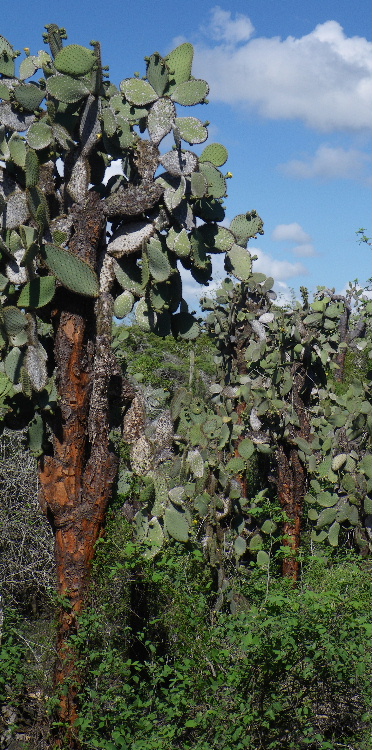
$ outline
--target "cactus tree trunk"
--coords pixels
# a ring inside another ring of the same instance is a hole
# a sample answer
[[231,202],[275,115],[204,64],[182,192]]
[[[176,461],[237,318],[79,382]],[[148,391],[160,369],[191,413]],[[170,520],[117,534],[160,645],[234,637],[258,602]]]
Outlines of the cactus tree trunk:
[[[78,748],[79,744],[74,732],[74,723],[78,715],[78,693],[83,677],[77,670],[74,650],[68,639],[77,631],[77,619],[83,608],[87,592],[95,544],[103,529],[106,511],[117,469],[116,458],[109,446],[108,388],[111,377],[117,377],[113,363],[110,344],[112,309],[109,296],[103,296],[96,301],[80,297],[64,289],[60,289],[54,314],[55,336],[54,354],[59,396],[59,410],[52,421],[53,443],[52,455],[45,455],[40,462],[40,499],[42,507],[51,522],[55,536],[55,551],[58,594],[65,599],[60,611],[57,641],[57,657],[55,669],[55,683],[60,693],[60,720],[67,725],[67,736],[61,740],[63,747]],[[94,221],[87,205],[85,217],[85,254],[98,255],[102,234],[103,223],[98,215]],[[75,239],[79,244],[81,256],[82,236],[78,231]]]
[[308,442],[310,435],[310,427],[307,410],[307,404],[310,391],[306,369],[302,364],[292,366],[293,385],[292,390],[292,402],[298,418],[299,427],[293,428],[293,433],[288,440],[279,443],[277,455],[278,471],[277,481],[278,485],[278,494],[282,509],[287,517],[283,529],[283,544],[288,547],[290,554],[283,559],[282,575],[291,578],[296,582],[299,576],[299,567],[298,552],[301,541],[301,528],[303,512],[304,498],[306,493],[307,477],[306,469],[299,456],[299,450],[294,443],[294,437],[300,437]]

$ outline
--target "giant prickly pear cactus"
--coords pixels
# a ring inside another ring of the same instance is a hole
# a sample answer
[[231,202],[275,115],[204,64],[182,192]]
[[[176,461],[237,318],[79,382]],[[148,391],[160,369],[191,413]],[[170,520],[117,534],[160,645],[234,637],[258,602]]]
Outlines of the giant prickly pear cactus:
[[[58,593],[68,601],[60,616],[55,684],[61,688],[60,720],[70,726],[68,738],[60,741],[78,747],[73,728],[78,709],[77,693],[81,676],[75,672],[74,655],[68,637],[74,629],[84,600],[95,543],[101,533],[118,463],[108,440],[112,422],[109,408],[112,397],[119,401],[118,416],[134,395],[122,376],[111,350],[111,324],[113,313],[123,317],[134,309],[137,323],[164,336],[171,332],[187,339],[198,335],[199,326],[182,298],[181,266],[189,270],[196,281],[203,284],[211,278],[211,252],[224,253],[237,274],[246,274],[251,262],[245,242],[262,228],[258,217],[236,221],[236,230],[217,226],[224,217],[226,178],[221,169],[228,156],[224,146],[209,143],[199,155],[185,146],[206,142],[209,125],[192,116],[178,116],[176,107],[205,103],[209,84],[192,76],[193,47],[185,42],[164,58],[158,52],[147,58],[145,77],[124,78],[119,87],[107,80],[99,43],[65,45],[66,31],[51,23],[43,36],[50,49],[27,55],[16,69],[17,53],[6,39],[0,36],[0,276],[1,420],[11,428],[29,426],[29,446],[39,460],[40,502],[55,532]],[[187,535],[172,494],[166,522],[170,533],[183,538]],[[105,181],[106,168],[115,160],[121,160],[122,173]],[[175,146],[166,153],[160,150],[163,139],[171,133]],[[154,539],[160,536],[156,523],[151,532]]]

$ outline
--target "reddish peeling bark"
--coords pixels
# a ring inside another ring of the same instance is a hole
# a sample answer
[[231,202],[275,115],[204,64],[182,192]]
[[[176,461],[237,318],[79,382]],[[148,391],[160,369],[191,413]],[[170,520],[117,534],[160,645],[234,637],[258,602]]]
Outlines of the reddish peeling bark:
[[288,518],[284,523],[283,532],[283,545],[289,548],[291,554],[284,558],[282,568],[282,575],[297,581],[300,573],[298,553],[301,541],[301,527],[303,514],[304,498],[306,492],[307,472],[298,454],[298,448],[294,442],[294,437],[300,437],[308,441],[310,436],[310,426],[307,414],[306,403],[306,369],[301,365],[293,365],[292,372],[293,381],[292,394],[292,402],[297,414],[300,426],[293,429],[291,437],[287,440],[279,444],[277,456],[278,473],[277,482],[279,499],[282,509]]
[[[79,743],[75,736],[74,723],[78,715],[78,693],[83,677],[76,669],[76,654],[68,639],[78,628],[77,619],[83,608],[87,593],[95,544],[103,529],[106,511],[117,469],[117,460],[109,446],[108,389],[111,375],[116,374],[110,344],[112,312],[110,296],[105,294],[97,301],[81,297],[61,288],[57,297],[57,308],[54,313],[55,335],[55,359],[59,400],[59,410],[53,421],[53,455],[46,455],[41,459],[39,469],[41,506],[51,522],[55,535],[55,552],[58,594],[66,599],[66,607],[61,607],[57,638],[57,659],[55,669],[55,684],[60,693],[60,705],[59,720],[67,724],[66,738],[57,740],[57,746],[78,749]],[[84,224],[77,223],[77,230],[70,248],[89,261],[97,254],[104,224],[96,205],[94,215],[87,204]]]

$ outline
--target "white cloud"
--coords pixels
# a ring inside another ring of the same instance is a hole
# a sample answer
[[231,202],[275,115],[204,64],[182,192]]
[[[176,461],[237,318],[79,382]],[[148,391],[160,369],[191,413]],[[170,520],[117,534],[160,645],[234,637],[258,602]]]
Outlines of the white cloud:
[[291,241],[299,243],[308,243],[311,239],[310,235],[308,235],[298,223],[294,222],[289,224],[283,224],[277,225],[274,229],[272,233],[272,240],[277,241]]
[[[355,131],[370,127],[371,76],[372,68],[371,43],[361,37],[347,37],[339,23],[331,20],[317,26],[311,33],[299,38],[262,37],[250,38],[251,21],[247,16],[236,16],[233,21],[230,13],[216,6],[212,11],[210,29],[210,41],[196,47],[195,74],[207,79],[211,87],[211,99],[222,101],[235,105],[255,106],[262,116],[271,119],[301,119],[306,125],[321,131],[330,132],[344,129]],[[217,44],[213,45],[213,41],[217,36]]]
[[370,156],[366,153],[357,149],[351,149],[335,148],[325,145],[321,145],[313,156],[303,160],[299,160],[295,159],[279,166],[279,169],[288,176],[300,179],[319,179],[323,180],[342,179],[353,179],[359,180],[367,177],[367,168],[370,161]]
[[312,257],[317,255],[318,254],[314,247],[311,243],[305,243],[299,245],[292,248],[291,252],[298,257]]
[[231,12],[225,11],[216,5],[212,10],[211,23],[207,30],[213,38],[218,41],[223,41],[229,44],[238,44],[249,40],[254,31],[253,25],[248,17],[238,13],[233,21],[231,17]]
[[267,254],[258,248],[254,248],[250,248],[253,255],[257,255],[257,259],[254,263],[254,271],[263,273],[274,278],[276,282],[284,281],[291,278],[304,275],[308,275],[308,270],[301,262],[292,263],[289,261],[278,260]]

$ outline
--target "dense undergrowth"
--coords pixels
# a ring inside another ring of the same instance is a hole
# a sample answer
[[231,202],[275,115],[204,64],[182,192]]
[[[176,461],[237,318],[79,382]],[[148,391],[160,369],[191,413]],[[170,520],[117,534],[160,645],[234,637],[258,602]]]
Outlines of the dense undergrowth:
[[[82,748],[110,750],[371,750],[371,718],[371,563],[344,544],[335,549],[311,542],[311,529],[304,526],[300,551],[301,577],[297,585],[281,576],[281,562],[284,552],[278,533],[266,538],[271,550],[269,567],[262,567],[249,556],[225,559],[224,597],[220,598],[217,567],[209,563],[197,519],[188,544],[169,539],[157,554],[146,559],[147,543],[138,543],[126,512],[126,502],[138,496],[142,482],[132,480],[124,490],[119,487],[111,506],[106,533],[98,544],[89,606],[81,617],[79,630],[72,640],[85,680],[80,696],[80,713],[77,725]],[[45,570],[44,549],[49,549],[46,528],[34,524],[35,549],[28,540],[22,559],[28,574],[23,589],[20,575],[17,588],[9,589],[1,647],[0,700],[2,704],[2,746],[21,750],[42,750],[50,747],[50,731],[54,727],[52,679],[55,601],[50,593],[51,579],[42,580],[35,567],[39,549],[40,570]],[[196,346],[174,342],[162,353],[163,344],[157,337],[122,328],[117,335],[131,378],[141,371],[141,383],[155,393],[164,392],[163,404],[176,383],[173,369],[166,379],[166,368],[177,368],[177,386],[189,382],[192,367],[193,387],[200,396],[207,392],[208,377],[213,374],[213,345],[204,337]],[[259,465],[252,463],[249,481],[252,492],[260,491]],[[265,503],[271,503],[271,515],[276,511],[272,500],[264,497],[259,512],[265,514]],[[32,595],[30,568],[34,565],[36,599]],[[118,442],[124,465],[128,455],[125,444]]]

